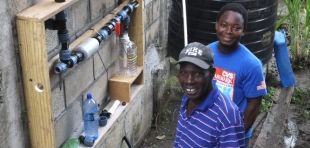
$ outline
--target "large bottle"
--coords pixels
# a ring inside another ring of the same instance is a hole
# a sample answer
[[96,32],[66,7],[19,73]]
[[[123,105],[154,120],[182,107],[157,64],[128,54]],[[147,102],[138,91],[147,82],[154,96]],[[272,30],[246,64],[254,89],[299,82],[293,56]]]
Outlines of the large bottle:
[[126,76],[136,76],[137,74],[137,47],[129,38],[128,33],[129,32],[125,31],[120,39],[120,58],[119,56],[120,61],[119,63],[120,69],[119,67],[121,75]]
[[92,146],[94,142],[98,137],[99,120],[97,104],[94,99],[92,95],[93,94],[88,93],[84,102],[83,103],[83,114],[84,126],[84,130],[85,136],[84,145],[88,146]]

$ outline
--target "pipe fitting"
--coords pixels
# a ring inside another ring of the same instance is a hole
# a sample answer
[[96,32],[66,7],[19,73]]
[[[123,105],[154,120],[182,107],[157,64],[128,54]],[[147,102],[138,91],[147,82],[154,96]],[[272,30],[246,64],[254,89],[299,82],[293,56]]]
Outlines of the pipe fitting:
[[54,67],[54,73],[58,74],[61,73],[65,72],[66,71],[68,67],[67,68],[67,64],[60,62],[61,63],[57,63]]
[[71,52],[68,48],[69,35],[68,32],[66,25],[66,13],[63,11],[57,14],[56,15],[56,19],[54,20],[49,20],[44,23],[48,24],[52,28],[57,28],[59,41],[60,42],[62,46],[61,50],[59,54],[60,63],[55,64],[54,68],[54,72],[57,74],[64,72],[69,68],[73,67],[75,65],[79,62],[84,60],[90,57],[98,50],[99,46],[102,41],[107,39],[110,34],[114,31],[117,23],[121,21],[125,23],[125,29],[129,29],[128,28],[130,21],[130,19],[129,14],[132,13],[135,8],[138,7],[138,3],[139,2],[135,1],[129,3],[125,6],[123,8],[114,18],[98,31],[98,34],[91,38],[87,39],[78,46],[75,52]]

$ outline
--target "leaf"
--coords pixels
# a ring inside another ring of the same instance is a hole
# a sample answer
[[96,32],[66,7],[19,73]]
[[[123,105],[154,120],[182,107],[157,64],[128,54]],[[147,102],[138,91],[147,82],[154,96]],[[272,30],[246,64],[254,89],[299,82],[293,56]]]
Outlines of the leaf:
[[70,138],[72,139],[68,139],[61,147],[62,148],[78,148],[79,144],[79,140],[76,138]]
[[278,30],[279,28],[279,26],[280,28],[283,23],[284,25],[285,19],[286,21],[289,15],[287,15],[281,18],[281,19],[276,22],[276,24],[275,29]]

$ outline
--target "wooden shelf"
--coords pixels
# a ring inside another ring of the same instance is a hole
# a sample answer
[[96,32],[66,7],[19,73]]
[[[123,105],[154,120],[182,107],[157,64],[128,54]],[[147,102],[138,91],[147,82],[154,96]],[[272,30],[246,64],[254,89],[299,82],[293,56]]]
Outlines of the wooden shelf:
[[110,78],[109,81],[109,89],[110,93],[109,94],[111,99],[115,100],[119,100],[123,102],[128,102],[131,100],[132,92],[132,85],[139,85],[143,84],[143,67],[141,66],[140,65],[137,69],[137,76],[133,77],[129,77],[119,76],[116,75]]
[[[137,0],[139,3],[139,7],[135,10],[131,16],[130,21],[131,19],[131,23],[129,27],[129,34],[130,38],[137,46],[137,56],[138,74],[136,77],[132,77],[128,78],[128,77],[113,76],[113,77],[109,79],[109,92],[110,98],[114,100],[116,99],[125,102],[129,102],[132,98],[132,86],[135,85],[142,85],[144,81],[143,73],[144,65],[144,51],[145,47],[144,28],[143,14],[144,10],[144,0]],[[121,0],[122,3],[126,0]]]

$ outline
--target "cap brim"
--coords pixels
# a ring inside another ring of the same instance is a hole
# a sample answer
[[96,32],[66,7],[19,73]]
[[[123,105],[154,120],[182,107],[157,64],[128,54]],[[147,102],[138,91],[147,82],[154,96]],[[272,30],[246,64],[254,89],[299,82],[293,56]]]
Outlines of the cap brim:
[[184,57],[180,59],[177,63],[188,62],[193,64],[203,69],[207,69],[210,68],[210,65],[203,61],[199,59],[191,57]]

